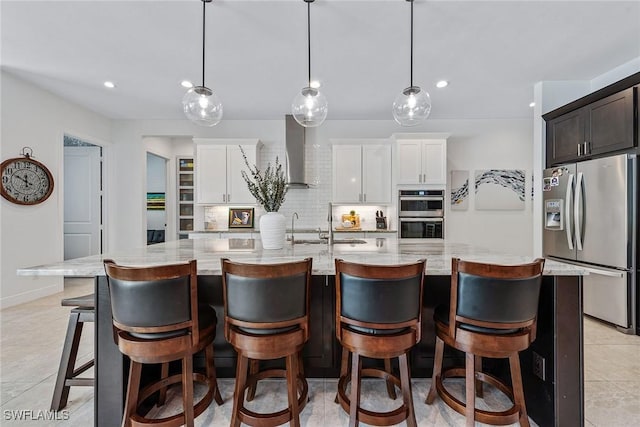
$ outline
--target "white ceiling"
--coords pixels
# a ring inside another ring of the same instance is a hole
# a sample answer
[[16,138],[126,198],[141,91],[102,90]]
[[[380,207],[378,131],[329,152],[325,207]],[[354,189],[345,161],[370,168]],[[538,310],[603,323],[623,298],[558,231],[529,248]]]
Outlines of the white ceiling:
[[[640,1],[438,1],[414,0],[415,30],[414,82],[432,94],[432,118],[497,118],[530,117],[534,83],[543,80],[588,80],[640,56]],[[114,119],[183,119],[181,100],[185,90],[179,84],[184,78],[201,83],[201,32],[202,4],[200,0],[152,1],[1,1],[1,62],[3,69],[87,108]],[[306,28],[306,3],[302,0],[215,0],[207,5],[207,38],[206,85],[216,91],[224,104],[224,119],[278,119],[289,112],[290,103],[297,91],[306,85],[307,69]],[[398,93],[409,84],[409,3],[403,0],[317,0],[311,6],[312,78],[320,80],[329,102],[329,119],[391,119],[391,104]],[[451,82],[447,89],[435,89],[435,83],[442,78]],[[109,91],[101,84],[106,80],[115,81],[117,88]]]

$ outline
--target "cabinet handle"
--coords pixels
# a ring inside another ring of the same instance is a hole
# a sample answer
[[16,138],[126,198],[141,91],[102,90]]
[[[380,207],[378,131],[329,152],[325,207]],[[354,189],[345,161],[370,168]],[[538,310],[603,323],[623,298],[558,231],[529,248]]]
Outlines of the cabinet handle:
[[419,181],[421,184],[422,180],[422,174],[419,174]]
[[359,197],[359,202],[362,202],[362,195],[360,192]]
[[366,202],[366,193],[363,194],[363,198],[364,200],[362,201]]
[[581,156],[581,148],[582,144],[578,143],[577,146],[577,156]]
[[227,194],[227,202],[230,202],[231,198],[230,199],[230,194]]
[[582,144],[584,144],[583,148],[583,152],[586,156],[589,152],[590,154],[590,143],[586,141]]
[[426,183],[426,174],[423,174],[423,182]]
[[226,194],[223,194],[223,202],[226,202]]

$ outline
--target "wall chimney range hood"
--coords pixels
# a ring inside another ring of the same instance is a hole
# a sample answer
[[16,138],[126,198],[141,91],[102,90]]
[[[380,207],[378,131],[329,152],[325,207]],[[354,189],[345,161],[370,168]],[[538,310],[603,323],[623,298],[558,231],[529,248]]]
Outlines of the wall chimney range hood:
[[287,187],[290,189],[303,188],[309,188],[309,186],[305,181],[305,128],[298,123],[292,115],[285,115],[285,122],[286,129],[285,138]]

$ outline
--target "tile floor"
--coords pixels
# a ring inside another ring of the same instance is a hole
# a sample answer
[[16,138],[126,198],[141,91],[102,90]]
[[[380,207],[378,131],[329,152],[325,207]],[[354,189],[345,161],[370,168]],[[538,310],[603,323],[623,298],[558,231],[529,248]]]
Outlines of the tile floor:
[[[0,406],[2,410],[0,425],[39,426],[93,426],[93,397],[91,388],[72,387],[66,412],[58,415],[58,420],[42,420],[49,408],[70,308],[59,306],[60,298],[91,293],[94,287],[90,280],[74,279],[65,281],[65,292],[0,311]],[[624,335],[588,317],[585,321],[585,426],[590,427],[640,426],[640,337]],[[333,401],[337,383],[336,379],[309,379],[311,400],[301,415],[302,425],[310,427],[348,426],[348,417]],[[422,403],[430,380],[417,379],[412,382],[418,426],[464,426],[464,418],[444,405],[439,399],[431,406]],[[219,382],[225,404],[219,407],[214,404],[195,421],[197,426],[229,426],[233,380],[222,378]],[[261,383],[251,409],[261,411],[282,409],[287,405],[283,381],[272,380]],[[394,403],[386,398],[384,384],[379,381],[364,381],[366,408],[380,410],[392,409]],[[87,327],[81,343],[80,360],[84,361],[92,356],[93,330]],[[485,399],[491,407],[506,405],[506,399],[497,392],[485,393]],[[174,410],[170,404],[155,413],[163,415]],[[452,385],[462,394],[462,383]],[[23,420],[14,419],[22,414]]]

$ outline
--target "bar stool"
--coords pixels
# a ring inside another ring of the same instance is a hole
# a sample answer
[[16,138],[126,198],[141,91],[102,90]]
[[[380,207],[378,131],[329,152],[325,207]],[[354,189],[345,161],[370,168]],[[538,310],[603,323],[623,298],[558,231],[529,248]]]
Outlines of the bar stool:
[[[430,389],[426,399],[427,404],[433,403],[437,393],[448,406],[466,417],[466,425],[470,427],[477,421],[488,424],[501,425],[519,422],[523,426],[529,426],[520,371],[519,352],[527,349],[536,337],[537,313],[544,259],[538,259],[528,264],[507,266],[463,261],[453,257],[452,264],[450,307],[438,306],[435,311],[434,316],[436,328],[436,346],[433,375]],[[509,409],[498,412],[475,409],[475,396],[482,397],[482,382],[492,385],[509,397],[513,404]],[[510,387],[499,379],[482,371],[482,357],[509,359],[512,386]],[[442,371],[444,344],[465,352],[465,368],[452,368]],[[466,404],[455,398],[444,386],[443,379],[449,377],[465,377]]]
[[[357,264],[335,259],[336,281],[336,335],[343,348],[337,401],[350,417],[350,426],[358,426],[360,421],[373,425],[388,425],[397,424],[405,420],[410,427],[416,427],[407,355],[411,348],[420,341],[423,286],[426,260],[420,260],[413,264],[389,266]],[[386,379],[389,396],[395,398],[394,385],[399,386],[402,392],[403,404],[395,410],[386,412],[375,412],[360,408],[361,377],[374,377]],[[362,368],[361,357],[384,359],[386,369]],[[400,378],[391,373],[390,358],[399,358]],[[351,393],[347,396],[346,387],[351,382]],[[351,367],[349,367],[349,354],[351,354]]]
[[51,411],[58,411],[63,409],[67,406],[69,392],[71,386],[94,386],[94,378],[76,378],[94,365],[94,358],[75,369],[75,367],[84,322],[95,322],[95,294],[90,294],[82,296],[70,298],[66,298],[61,301],[61,306],[67,306],[74,307],[71,311],[60,363],[53,395],[51,406]]
[[[225,318],[225,337],[238,353],[231,427],[239,427],[241,422],[254,426],[276,426],[287,422],[296,427],[300,426],[299,414],[307,404],[308,386],[304,374],[300,357],[303,346],[309,340],[309,318],[310,286],[312,259],[308,258],[302,261],[278,264],[241,264],[221,259]],[[247,400],[253,400],[257,381],[273,377],[287,378],[288,408],[277,412],[266,414],[253,412],[244,406],[244,394],[248,390]],[[286,368],[258,371],[256,361],[270,360],[285,358]],[[252,368],[248,376],[249,363]]]
[[[122,427],[148,425],[167,427],[183,425],[194,426],[194,419],[205,410],[214,398],[219,405],[223,402],[218,389],[214,363],[213,342],[215,337],[216,317],[214,309],[207,305],[198,305],[197,280],[197,265],[195,259],[187,263],[148,267],[128,267],[117,265],[113,260],[104,260],[110,296],[115,339],[120,351],[131,360]],[[138,407],[154,393],[159,392],[158,405],[164,404],[167,386],[182,383],[183,412],[161,419],[145,418],[138,413]],[[142,364],[161,364],[161,378],[140,390]],[[193,371],[192,356],[201,350],[205,350],[206,375]],[[193,381],[205,384],[207,389],[203,398],[194,405],[193,398]],[[168,377],[168,363],[175,360],[182,361],[182,372]]]

